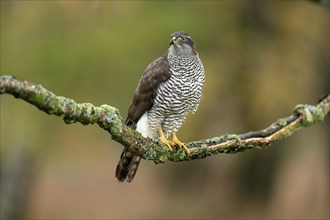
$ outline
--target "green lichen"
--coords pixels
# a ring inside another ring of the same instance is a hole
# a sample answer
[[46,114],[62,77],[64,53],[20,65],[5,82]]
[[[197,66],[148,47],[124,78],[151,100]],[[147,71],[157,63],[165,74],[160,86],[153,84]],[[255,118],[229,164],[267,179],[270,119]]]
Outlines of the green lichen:
[[284,118],[280,119],[279,118],[276,122],[276,124],[277,124],[282,127],[286,126],[287,124],[287,120]]
[[127,129],[125,131],[127,134],[128,135],[131,137],[133,138],[131,139],[136,139],[136,140],[141,136],[138,132],[134,130],[129,127],[127,127]]
[[204,148],[208,147],[208,144],[201,144],[200,147]]
[[184,160],[185,157],[186,159],[186,151],[185,153],[184,149],[180,148],[182,149],[178,149],[175,153],[175,159],[174,157],[175,160],[173,161],[180,161]]
[[82,124],[86,125],[88,124],[92,124],[96,122],[92,119],[94,119],[95,111],[95,106],[90,103],[82,103],[84,104],[80,104],[79,106],[81,110],[81,114],[79,116],[79,120]]
[[303,105],[301,104],[296,106],[294,111],[299,114],[303,115],[303,119],[300,124],[306,127],[307,127],[313,124],[321,122],[324,120],[324,113],[321,108],[322,107],[317,107],[309,105]]
[[143,153],[143,158],[147,160],[154,160],[156,158],[157,154],[155,150],[151,149],[152,150],[148,150]]
[[48,114],[52,114],[60,116],[65,113],[64,112],[61,108],[62,107],[64,102],[63,99],[65,97],[46,97],[45,101],[42,106]]
[[215,144],[219,143],[222,139],[219,137],[212,137],[214,138],[207,139],[206,142],[208,144]]
[[318,106],[319,107],[316,107],[312,106],[314,107],[313,110],[314,110],[313,112],[312,110],[314,119],[313,123],[319,123],[323,121],[324,121],[325,114],[324,113],[324,112],[322,108]]
[[41,92],[38,93],[35,95],[30,96],[29,99],[31,101],[34,103],[41,105],[44,101],[45,99],[45,94],[43,93],[39,93]]
[[[219,153],[234,153],[243,151],[247,149],[264,148],[274,142],[284,138],[290,135],[304,126],[306,127],[323,121],[327,114],[329,114],[330,96],[324,96],[317,106],[303,105],[298,105],[295,109],[295,117],[298,116],[297,120],[288,123],[286,119],[279,119],[268,128],[261,131],[272,134],[260,141],[253,139],[249,143],[247,138],[241,140],[238,135],[225,135],[204,140],[192,142],[186,145],[191,149],[191,154],[186,154],[183,149],[171,151],[162,143],[156,143],[147,139],[141,138],[141,134],[124,125],[119,110],[108,105],[103,105],[100,107],[96,107],[89,103],[77,104],[74,100],[56,95],[39,85],[16,79],[10,76],[0,76],[0,94],[5,93],[11,94],[15,96],[29,102],[48,114],[52,114],[63,117],[66,123],[71,123],[80,122],[83,124],[89,124],[98,123],[101,128],[108,131],[112,136],[112,138],[125,146],[132,145],[132,149],[147,160],[152,160],[156,163],[163,163],[167,161],[182,161],[202,158]],[[277,129],[279,125],[281,129]]]
[[235,140],[236,147],[237,146],[243,147],[242,142],[242,141],[239,136],[240,135],[232,134],[227,134],[221,137],[222,139],[221,143],[222,142],[231,141]]
[[71,124],[76,122],[79,121],[80,110],[79,106],[74,100],[59,96],[61,97],[57,97],[57,99],[54,99],[53,104],[56,104],[56,102],[61,103],[62,103],[62,105],[58,105],[62,107],[63,108],[58,109],[58,113],[62,113],[63,115],[63,119],[66,124]]
[[108,130],[109,127],[110,129],[112,134],[115,135],[122,133],[123,125],[122,119],[120,115],[119,110],[111,106],[107,105],[101,105],[100,108],[102,114],[106,113],[102,118],[104,119],[103,128],[105,128]]
[[161,154],[159,158],[158,156],[158,159],[154,161],[156,164],[161,163],[165,163],[168,159],[168,154],[162,154],[162,156]]

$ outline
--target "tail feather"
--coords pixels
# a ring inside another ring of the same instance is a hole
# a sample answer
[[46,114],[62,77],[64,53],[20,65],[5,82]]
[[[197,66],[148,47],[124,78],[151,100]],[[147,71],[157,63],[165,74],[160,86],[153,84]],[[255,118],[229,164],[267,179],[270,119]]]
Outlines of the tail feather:
[[120,182],[124,182],[126,180],[127,182],[131,182],[133,179],[136,173],[141,160],[141,157],[134,155],[130,152],[129,152],[127,148],[125,148],[122,153],[118,164],[116,170],[116,177]]

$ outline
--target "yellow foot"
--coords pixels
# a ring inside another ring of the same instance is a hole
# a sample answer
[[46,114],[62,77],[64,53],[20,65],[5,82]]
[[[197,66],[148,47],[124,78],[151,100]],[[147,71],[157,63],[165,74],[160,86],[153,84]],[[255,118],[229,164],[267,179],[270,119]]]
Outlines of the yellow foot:
[[165,144],[172,152],[173,148],[172,146],[176,145],[171,141],[167,139],[166,138],[163,133],[162,129],[160,127],[159,132],[159,140]]
[[159,129],[159,140],[162,142],[172,151],[174,147],[176,147],[183,148],[186,153],[189,154],[190,152],[188,148],[187,148],[185,144],[178,140],[178,139],[175,133],[172,134],[172,136],[171,140],[168,140],[165,136],[162,130],[163,129]]
[[175,133],[173,133],[171,142],[172,142],[180,148],[183,148],[188,155],[190,152],[188,148],[187,148],[185,144],[178,140],[178,139]]

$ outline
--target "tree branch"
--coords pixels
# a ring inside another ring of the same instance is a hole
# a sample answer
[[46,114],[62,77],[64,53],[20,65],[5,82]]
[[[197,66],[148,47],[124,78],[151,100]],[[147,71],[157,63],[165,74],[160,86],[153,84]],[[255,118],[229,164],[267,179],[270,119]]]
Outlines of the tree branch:
[[316,106],[310,105],[297,105],[294,110],[293,115],[276,121],[267,128],[260,131],[251,132],[239,135],[233,134],[228,134],[221,136],[203,140],[187,143],[190,153],[188,156],[182,149],[171,151],[162,143],[148,138],[143,138],[140,133],[133,130],[125,125],[118,109],[109,105],[103,105],[96,107],[89,103],[77,103],[73,100],[62,96],[58,96],[39,85],[17,79],[11,76],[0,76],[0,94],[7,93],[24,100],[37,107],[46,113],[62,117],[65,123],[69,124],[79,122],[84,125],[93,124],[97,124],[112,135],[112,139],[120,143],[124,146],[129,147],[131,151],[147,160],[152,160],[156,163],[163,163],[168,160],[171,161],[185,161],[203,158],[220,153],[235,153],[244,151],[248,149],[265,148],[277,141],[284,139],[301,128],[310,126],[323,121],[330,111],[330,95],[324,96]]

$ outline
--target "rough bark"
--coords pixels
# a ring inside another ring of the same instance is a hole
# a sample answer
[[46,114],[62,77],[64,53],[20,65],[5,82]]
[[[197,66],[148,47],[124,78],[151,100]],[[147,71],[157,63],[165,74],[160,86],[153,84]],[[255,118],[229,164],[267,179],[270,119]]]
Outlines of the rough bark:
[[223,153],[235,153],[244,151],[248,149],[256,149],[265,148],[276,142],[286,138],[301,128],[310,126],[314,124],[322,122],[329,113],[330,109],[330,95],[326,95],[321,99],[317,105],[312,105],[300,104],[295,107],[292,115],[285,118],[279,119],[268,127],[260,131],[249,132],[244,134],[228,134],[203,140],[191,142],[186,144],[190,151],[190,154],[186,154],[182,149],[171,151],[162,143],[148,138],[143,138],[139,133],[125,125],[118,109],[109,105],[103,105],[97,107],[89,103],[77,103],[73,100],[62,96],[58,96],[39,85],[29,82],[17,79],[11,76],[0,76],[0,94],[11,94],[17,98],[23,99],[46,113],[62,117],[65,123],[69,124],[79,122],[84,125],[93,124],[97,124],[102,128],[111,134],[112,139],[120,143],[124,146],[129,146],[131,151],[147,160],[152,160],[156,163],[162,163],[166,161],[187,161],[195,159],[199,159],[216,154]]

